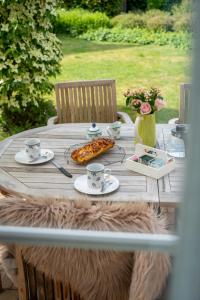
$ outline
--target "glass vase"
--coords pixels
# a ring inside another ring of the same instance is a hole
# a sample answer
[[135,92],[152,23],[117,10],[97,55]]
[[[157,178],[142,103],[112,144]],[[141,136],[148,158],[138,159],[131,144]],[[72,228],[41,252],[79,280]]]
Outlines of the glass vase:
[[135,121],[135,128],[136,132],[135,143],[140,143],[151,147],[155,147],[156,145],[156,130],[155,113],[151,114],[145,115],[138,115]]

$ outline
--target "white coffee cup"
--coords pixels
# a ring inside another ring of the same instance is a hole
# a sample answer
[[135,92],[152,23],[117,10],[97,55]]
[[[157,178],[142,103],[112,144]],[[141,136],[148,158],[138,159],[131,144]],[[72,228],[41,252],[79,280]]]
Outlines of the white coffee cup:
[[121,122],[117,121],[111,124],[111,125],[106,128],[108,129],[106,129],[108,134],[111,138],[118,139],[120,138],[120,134]]
[[89,164],[86,169],[87,169],[87,183],[89,188],[94,189],[101,189],[105,181],[111,174],[111,169],[105,169],[104,165],[99,163],[92,163],[94,164]]
[[26,154],[31,162],[32,161],[39,159],[39,158],[41,154],[40,140],[36,138],[34,138],[26,140],[24,144],[25,144],[25,150]]

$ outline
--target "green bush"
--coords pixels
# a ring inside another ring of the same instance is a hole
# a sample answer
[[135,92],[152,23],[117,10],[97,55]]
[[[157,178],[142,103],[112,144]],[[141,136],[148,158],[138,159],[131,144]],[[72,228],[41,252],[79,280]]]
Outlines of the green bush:
[[82,9],[76,9],[68,11],[64,9],[60,9],[58,12],[58,16],[54,24],[54,28],[56,32],[69,34],[73,36],[76,36],[85,32],[90,29],[96,29],[100,27],[110,27],[111,25],[109,18],[103,13],[97,12],[93,13]]
[[192,31],[192,4],[191,0],[183,0],[181,4],[179,5],[175,5],[172,10],[173,15],[175,20],[174,26],[174,30],[177,31]]
[[84,35],[83,36],[84,38],[92,40],[106,41],[113,42],[122,42],[135,44],[140,45],[145,45],[153,43],[153,38],[151,34],[149,34],[149,31],[135,28],[136,29],[125,29],[115,28],[113,29],[107,29],[101,30],[103,29],[99,29],[96,31],[90,31]]
[[[47,1],[35,0],[30,1],[28,0],[8,0],[6,1],[0,1],[0,12],[1,10],[0,21],[1,26],[0,35],[0,63],[1,67],[0,72],[0,109],[2,113],[1,122],[9,128],[10,124],[14,124],[20,114],[20,109],[26,109],[20,124],[31,127],[39,123],[43,115],[42,111],[35,112],[36,108],[44,101],[46,95],[52,92],[53,86],[48,77],[54,76],[59,72],[60,68],[59,62],[61,58],[60,42],[52,31],[52,20],[54,19],[56,6],[54,0],[45,0]],[[34,115],[35,120],[30,118],[31,115]],[[12,114],[17,111],[14,118]]]
[[100,28],[96,30],[91,30],[79,37],[88,40],[103,41],[112,42],[125,43],[129,43],[139,45],[155,44],[156,45],[170,45],[178,48],[187,49],[191,46],[190,44],[191,38],[189,34],[182,32],[158,32],[150,31],[146,29],[134,28],[136,29],[122,29],[116,27],[112,29]]
[[191,20],[191,16],[188,12],[187,14],[185,14],[176,18],[175,22],[173,27],[175,31],[191,31],[192,29]]
[[155,17],[157,16],[164,17],[169,15],[169,13],[161,10],[159,9],[151,9],[147,11],[146,10],[145,17],[148,18]]
[[173,30],[174,20],[173,16],[171,16],[168,12],[162,11],[158,9],[151,9],[145,13],[146,24],[147,29],[157,31],[171,31]]
[[175,5],[171,14],[168,12],[157,9],[152,9],[142,13],[143,12],[121,14],[112,18],[111,22],[113,26],[118,27],[125,29],[128,28],[132,29],[137,27],[140,28],[146,28],[151,31],[191,31],[192,26],[191,25],[191,12],[186,12],[189,8],[183,4],[179,6]]
[[105,13],[109,16],[113,16],[116,15],[121,12],[122,8],[123,0],[91,0],[93,1],[85,0],[64,0],[64,5],[65,3],[66,8],[70,9],[77,8],[81,8],[92,11],[104,12]]
[[41,126],[47,124],[47,121],[49,117],[56,115],[55,107],[54,106],[52,102],[53,101],[48,101],[38,100],[36,104],[32,102],[28,102],[25,106],[20,101],[18,107],[14,106],[8,106],[7,104],[3,104],[2,107],[2,112],[0,122],[3,130],[11,135],[27,129]]
[[136,27],[142,28],[146,27],[146,22],[143,14],[139,14],[129,13],[127,14],[122,14],[115,17],[111,20],[113,26],[117,26],[123,28],[130,28],[132,29]]
[[115,26],[123,28],[130,28],[132,29],[136,27],[142,28],[146,28],[150,30],[154,30],[156,31],[160,30],[167,31],[171,31],[173,30],[174,22],[174,18],[170,14],[160,10],[156,9],[152,10],[150,10],[145,13],[134,13],[122,14],[114,17],[111,22],[113,26]]
[[146,24],[147,29],[157,31],[171,31],[173,30],[174,22],[174,18],[171,16],[167,15],[161,16],[163,15],[159,15],[155,16],[147,18],[146,22],[147,26]]

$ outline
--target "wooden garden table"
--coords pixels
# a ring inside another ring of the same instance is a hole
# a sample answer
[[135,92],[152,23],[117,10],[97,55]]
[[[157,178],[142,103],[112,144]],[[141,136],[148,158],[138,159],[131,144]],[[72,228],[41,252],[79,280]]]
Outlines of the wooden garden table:
[[[118,178],[120,182],[120,186],[118,190],[110,194],[102,196],[88,196],[80,193],[74,189],[73,183],[76,177],[86,173],[85,166],[73,164],[68,164],[64,156],[64,152],[67,147],[73,144],[84,142],[86,141],[85,135],[87,128],[91,125],[86,123],[82,124],[78,123],[74,124],[69,123],[51,126],[47,126],[29,130],[13,136],[0,143],[0,189],[13,193],[18,193],[26,196],[60,198],[65,198],[70,200],[89,199],[93,201],[117,201],[121,202],[138,201],[144,201],[158,203],[160,202],[161,206],[170,207],[175,207],[181,198],[184,170],[184,160],[180,159],[176,159],[176,169],[166,176],[158,180],[125,169],[124,164],[119,162],[108,166],[112,169],[112,174]],[[41,147],[52,149],[55,154],[55,159],[74,176],[72,179],[65,176],[50,162],[39,165],[23,165],[16,162],[14,158],[15,153],[24,148],[24,141],[28,138],[38,137],[41,141]],[[121,130],[121,138],[115,142],[124,148],[126,153],[126,157],[130,156],[133,152],[134,148],[133,140],[135,133],[134,126],[127,125],[123,124]],[[157,138],[160,148],[164,150],[165,139],[173,125],[163,124],[157,125]],[[98,124],[99,127],[103,129],[104,133],[108,124]]]

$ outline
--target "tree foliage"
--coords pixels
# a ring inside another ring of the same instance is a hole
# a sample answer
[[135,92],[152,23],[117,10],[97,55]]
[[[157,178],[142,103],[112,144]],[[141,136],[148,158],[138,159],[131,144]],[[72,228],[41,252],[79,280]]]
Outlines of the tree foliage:
[[138,10],[146,10],[147,6],[147,0],[127,0],[127,11]]
[[49,76],[55,76],[59,71],[60,66],[59,63],[61,57],[60,42],[53,32],[52,22],[55,17],[56,7],[56,1],[52,0],[0,0],[0,75],[1,79],[0,84],[0,101],[1,109],[12,107],[26,107],[28,102],[31,102],[37,106],[38,102],[44,99],[45,95],[51,92],[53,87],[49,80]]
[[165,0],[147,0],[147,8],[150,9],[161,9],[163,6],[165,2]]
[[67,8],[81,8],[93,11],[97,11],[106,13],[108,16],[112,16],[116,15],[121,12],[123,4],[123,0],[91,0],[64,0],[64,3]]
[[[169,11],[171,10],[173,6],[181,3],[181,0],[128,0],[126,1],[127,5],[127,11],[136,10],[156,9],[161,9]],[[190,0],[183,0],[183,2],[186,1],[192,1]]]

